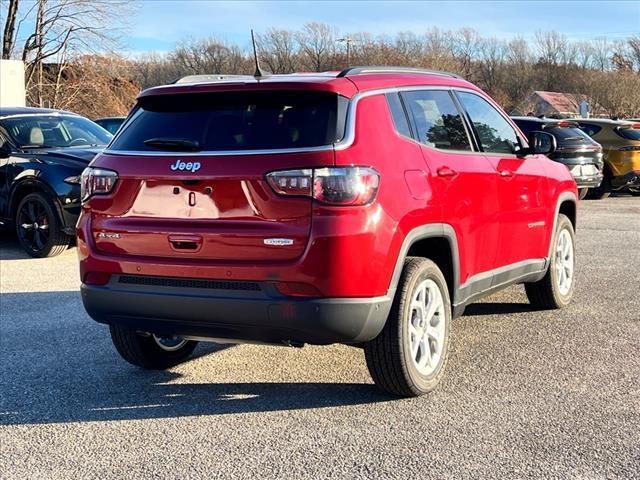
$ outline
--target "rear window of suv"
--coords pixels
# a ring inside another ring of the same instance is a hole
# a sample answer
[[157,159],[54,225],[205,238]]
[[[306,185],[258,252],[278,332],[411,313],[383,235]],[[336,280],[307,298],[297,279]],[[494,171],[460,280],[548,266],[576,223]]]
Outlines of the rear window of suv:
[[268,150],[275,149],[304,148],[329,145],[341,139],[344,133],[348,99],[332,93],[303,91],[262,91],[258,92],[225,92],[151,96],[140,99],[138,105],[108,149],[116,151],[151,151],[174,150],[214,151]]
[[573,127],[560,127],[548,126],[543,130],[554,135],[559,142],[564,143],[585,143],[589,144],[594,143],[588,135],[577,126]]

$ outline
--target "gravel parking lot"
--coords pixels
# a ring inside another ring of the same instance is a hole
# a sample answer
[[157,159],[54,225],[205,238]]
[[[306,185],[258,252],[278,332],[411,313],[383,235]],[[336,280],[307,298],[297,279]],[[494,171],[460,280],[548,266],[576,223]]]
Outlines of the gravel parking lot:
[[564,311],[532,312],[520,285],[471,306],[453,325],[452,351],[446,377],[437,391],[420,399],[400,400],[378,393],[368,375],[361,350],[342,346],[293,348],[284,347],[199,345],[196,359],[166,372],[146,372],[123,363],[111,345],[107,328],[90,320],[80,304],[75,250],[54,259],[39,260],[24,258],[10,235],[0,237],[1,258],[0,351],[0,478],[340,478],[515,477],[640,478],[640,198],[621,196],[601,201],[581,202],[578,232],[578,284],[573,304]]

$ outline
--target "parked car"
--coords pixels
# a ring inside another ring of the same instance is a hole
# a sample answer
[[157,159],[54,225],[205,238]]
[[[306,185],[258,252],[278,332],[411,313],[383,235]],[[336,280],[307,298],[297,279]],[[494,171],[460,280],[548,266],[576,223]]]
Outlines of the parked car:
[[116,133],[126,118],[127,117],[106,117],[104,118],[99,118],[94,120],[95,124],[96,123],[113,135]]
[[588,195],[589,198],[599,199],[608,197],[612,191],[626,191],[636,196],[640,195],[640,123],[603,119],[580,119],[579,124],[581,129],[602,145],[604,153],[604,166],[603,170],[604,178],[599,188],[591,189]]
[[603,179],[602,168],[603,170],[602,147],[584,132],[580,128],[577,122],[566,120],[560,120],[547,118],[529,117],[512,117],[517,125],[527,136],[534,131],[546,131],[555,137],[557,144],[556,151],[548,157],[565,165],[571,172],[578,186],[580,199],[585,198],[589,188],[599,187]]
[[553,152],[555,138],[547,132],[534,132],[528,141],[495,102],[475,86],[451,74],[405,69],[362,67],[331,74],[286,75],[166,86],[142,91],[130,117],[109,146],[82,174],[83,207],[77,228],[83,303],[91,317],[110,326],[111,337],[119,354],[130,363],[147,368],[166,368],[188,359],[197,341],[206,340],[290,345],[343,343],[362,346],[372,378],[383,390],[404,396],[420,395],[433,389],[442,378],[448,354],[451,322],[469,303],[512,284],[524,283],[528,298],[537,308],[562,308],[570,302],[574,287],[574,234],[577,199],[576,183],[565,166],[544,156]]
[[0,227],[15,228],[21,246],[27,253],[35,257],[55,256],[65,250],[73,239],[76,223],[80,210],[80,175],[89,162],[112,138],[109,133],[88,119],[69,112],[35,108],[0,108]]

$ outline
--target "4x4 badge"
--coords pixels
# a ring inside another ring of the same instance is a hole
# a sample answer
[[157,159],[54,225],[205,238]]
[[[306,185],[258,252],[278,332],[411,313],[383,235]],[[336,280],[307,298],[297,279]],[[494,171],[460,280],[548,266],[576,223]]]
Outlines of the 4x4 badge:
[[200,162],[185,162],[181,160],[177,160],[174,164],[170,166],[171,170],[174,171],[180,170],[181,171],[187,170],[188,171],[194,172],[198,171],[201,167]]

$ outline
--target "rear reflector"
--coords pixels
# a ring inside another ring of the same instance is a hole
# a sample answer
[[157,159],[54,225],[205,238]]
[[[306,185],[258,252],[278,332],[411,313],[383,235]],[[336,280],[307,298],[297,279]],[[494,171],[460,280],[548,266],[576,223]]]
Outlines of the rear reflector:
[[83,282],[88,285],[106,285],[109,281],[112,273],[102,272],[87,272],[84,277]]
[[267,175],[267,181],[276,193],[281,195],[308,196],[324,204],[348,206],[369,204],[374,199],[378,189],[379,181],[379,175],[374,169],[366,167],[328,167],[326,168],[290,170],[272,172]]
[[313,285],[304,283],[296,282],[276,282],[275,285],[277,289],[281,294],[294,297],[320,297],[321,293]]

